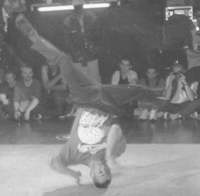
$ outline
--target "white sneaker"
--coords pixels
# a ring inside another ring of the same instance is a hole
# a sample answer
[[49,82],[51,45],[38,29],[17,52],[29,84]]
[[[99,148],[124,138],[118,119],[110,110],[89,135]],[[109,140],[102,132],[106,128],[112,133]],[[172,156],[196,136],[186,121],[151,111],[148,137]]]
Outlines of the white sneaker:
[[169,120],[170,118],[170,114],[167,112],[165,112],[163,116],[163,117],[165,120]]
[[60,134],[56,136],[56,139],[61,140],[69,140],[70,136],[69,134]]
[[190,117],[194,119],[197,119],[198,118],[198,114],[195,110],[194,114],[193,112]]
[[170,114],[170,119],[173,120],[180,119],[181,117],[181,115],[177,113],[175,114]]
[[142,111],[142,112],[139,118],[141,120],[147,120],[149,115],[149,113],[147,109],[143,110]]
[[150,120],[157,120],[157,111],[155,110],[151,110],[150,113]]

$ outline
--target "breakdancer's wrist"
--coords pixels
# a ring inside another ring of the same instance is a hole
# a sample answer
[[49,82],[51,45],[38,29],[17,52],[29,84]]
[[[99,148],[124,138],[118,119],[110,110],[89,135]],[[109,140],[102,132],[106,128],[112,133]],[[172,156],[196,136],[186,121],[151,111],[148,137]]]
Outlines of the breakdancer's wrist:
[[115,159],[115,157],[111,156],[106,156],[106,159],[105,159],[107,163],[109,162],[113,162]]
[[71,174],[77,184],[80,184],[80,179],[81,175],[82,175],[80,171],[76,172],[77,171],[73,171]]

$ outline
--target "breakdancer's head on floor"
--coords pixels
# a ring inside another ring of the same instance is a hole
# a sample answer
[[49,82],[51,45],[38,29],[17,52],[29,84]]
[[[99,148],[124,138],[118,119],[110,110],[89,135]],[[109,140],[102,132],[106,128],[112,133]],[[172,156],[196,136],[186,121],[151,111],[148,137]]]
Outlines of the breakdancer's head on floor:
[[89,166],[91,170],[91,172],[90,174],[93,179],[94,185],[99,188],[107,188],[111,181],[111,173],[110,169],[107,164],[105,160],[103,159],[98,158],[96,159],[91,161]]

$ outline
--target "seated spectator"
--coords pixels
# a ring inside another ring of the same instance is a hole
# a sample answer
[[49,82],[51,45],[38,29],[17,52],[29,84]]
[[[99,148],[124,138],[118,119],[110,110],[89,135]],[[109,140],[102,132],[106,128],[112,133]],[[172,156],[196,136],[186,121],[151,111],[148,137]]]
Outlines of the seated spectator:
[[47,103],[47,107],[49,108],[49,106],[54,106],[56,109],[56,115],[58,116],[62,116],[66,114],[68,108],[66,107],[71,107],[67,102],[68,99],[69,101],[70,93],[68,89],[67,91],[67,86],[62,78],[62,76],[60,72],[60,70],[57,64],[53,62],[48,62],[48,65],[44,65],[42,68],[42,80],[45,91],[45,94],[47,99],[45,100],[49,100],[49,103]]
[[10,118],[14,118],[14,108],[13,104],[14,90],[16,83],[17,83],[16,76],[15,72],[12,70],[6,70],[5,73],[5,82],[1,84],[0,85],[0,98],[2,103],[1,108],[1,112],[0,110],[1,116],[1,118],[4,119]]
[[38,80],[34,79],[33,78],[33,71],[31,67],[27,66],[22,68],[22,77],[23,79],[16,84],[14,94],[14,109],[15,111],[14,116],[17,120],[18,119],[21,117],[25,118],[23,119],[26,120],[30,120],[31,117],[37,118],[41,118],[41,107],[39,106],[41,97],[41,84]]
[[173,70],[167,78],[166,83],[165,97],[169,100],[167,104],[163,107],[163,109],[166,113],[165,112],[164,118],[167,119],[169,115],[167,114],[174,114],[170,116],[172,120],[182,117],[181,116],[181,111],[185,108],[187,108],[190,103],[196,99],[197,95],[198,82],[196,81],[189,83],[186,78],[186,70],[183,65],[177,62],[172,66]]
[[[154,67],[149,67],[146,72],[146,77],[142,78],[139,82],[141,85],[149,87],[151,90],[155,91],[156,95],[159,96],[163,96],[163,92],[165,89],[165,80],[159,76],[157,69]],[[142,112],[139,118],[141,120],[145,120],[149,118],[151,120],[157,120],[157,113],[158,107],[156,103],[151,101],[147,102],[140,102],[140,107],[142,110]]]
[[[200,121],[200,114],[199,116],[200,110],[200,86],[199,84],[197,90],[196,96],[197,94],[197,98],[194,101],[190,102],[189,103],[187,107],[180,111],[180,113],[183,119],[194,118],[198,118]],[[198,85],[200,82],[200,66],[196,67],[194,67],[187,71],[187,75],[186,78],[187,78],[189,83],[198,82]]]
[[[119,63],[119,70],[115,71],[112,77],[111,84],[114,85],[136,85],[138,82],[138,76],[136,72],[132,70],[132,66],[130,60],[126,58],[122,58],[120,62]],[[135,101],[125,105],[124,108],[125,116],[132,118],[133,117],[133,113],[134,109],[138,106],[137,101]]]
[[132,70],[132,66],[130,60],[126,58],[122,58],[119,64],[119,70],[115,71],[112,77],[111,84],[116,85],[123,84],[128,85],[126,84],[131,85],[136,85],[138,81],[138,77],[136,72]]

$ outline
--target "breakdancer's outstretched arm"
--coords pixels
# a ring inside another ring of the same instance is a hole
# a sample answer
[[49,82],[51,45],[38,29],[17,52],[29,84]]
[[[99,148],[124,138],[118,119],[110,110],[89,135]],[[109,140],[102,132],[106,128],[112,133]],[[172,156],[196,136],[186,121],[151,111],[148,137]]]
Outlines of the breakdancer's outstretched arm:
[[77,184],[81,184],[80,183],[81,172],[79,171],[75,171],[71,169],[68,168],[68,166],[64,165],[61,160],[59,156],[54,156],[51,160],[50,165],[51,169],[52,169],[57,172],[61,174],[69,176],[73,178],[74,178],[74,179]]

